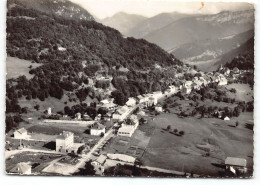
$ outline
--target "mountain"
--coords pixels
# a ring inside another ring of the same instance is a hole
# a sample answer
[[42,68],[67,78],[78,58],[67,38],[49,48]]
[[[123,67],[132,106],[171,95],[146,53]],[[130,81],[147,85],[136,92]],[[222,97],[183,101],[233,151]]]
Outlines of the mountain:
[[[222,58],[215,63],[214,66],[216,68],[220,66],[221,64],[223,65],[227,65],[227,67],[231,68],[238,67],[239,69],[243,69],[238,66],[240,65],[236,66],[238,63],[242,63],[242,62],[246,64],[245,66],[246,66],[252,69],[254,68],[254,37],[252,37],[244,43],[239,47],[234,49],[222,56]],[[241,58],[245,58],[248,60],[241,60]],[[247,67],[242,68],[244,69]]]
[[93,16],[86,10],[78,5],[77,5],[73,3],[68,0],[9,0],[7,1],[8,11],[8,15],[12,15],[12,9],[18,6],[22,6],[22,7],[36,10],[46,14],[51,15],[60,16],[64,18],[73,19],[77,20],[78,19],[91,21],[89,20],[94,20]]
[[244,32],[250,30],[254,29],[254,10],[247,10],[243,11],[238,11],[234,12],[228,11],[221,12],[217,14],[211,15],[203,15],[192,17],[186,17],[173,22],[162,28],[154,31],[144,36],[144,39],[157,44],[166,50],[170,50],[183,44],[201,40],[221,38],[233,35]]
[[172,13],[162,13],[147,19],[143,20],[142,22],[138,23],[128,31],[128,35],[132,36],[136,38],[141,38],[150,33],[156,30],[160,29],[165,26],[169,24],[182,18],[192,16],[196,16],[194,15],[185,14],[174,12]]
[[123,12],[118,12],[120,13],[117,13],[111,17],[108,17],[104,19],[100,20],[100,24],[101,23],[105,25],[116,29],[120,31],[123,35],[127,35],[128,37],[128,31],[133,28],[133,27],[141,22],[146,19],[146,17],[139,15],[132,14],[128,14]]
[[192,63],[196,64],[197,61],[204,62],[202,61],[207,62],[207,61],[219,58],[226,53],[238,47],[242,44],[244,43],[250,38],[254,36],[254,30],[250,30],[245,32],[221,38],[209,39],[200,40],[180,45],[169,52],[173,54],[178,58],[184,62],[188,63]]

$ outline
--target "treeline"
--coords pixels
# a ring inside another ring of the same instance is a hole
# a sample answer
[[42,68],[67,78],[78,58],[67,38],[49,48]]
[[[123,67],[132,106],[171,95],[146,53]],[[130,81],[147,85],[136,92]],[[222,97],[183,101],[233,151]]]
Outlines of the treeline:
[[230,69],[232,69],[236,67],[241,70],[254,70],[254,54],[252,53],[246,53],[248,54],[240,55],[234,58],[231,62],[226,64],[225,66],[229,68]]

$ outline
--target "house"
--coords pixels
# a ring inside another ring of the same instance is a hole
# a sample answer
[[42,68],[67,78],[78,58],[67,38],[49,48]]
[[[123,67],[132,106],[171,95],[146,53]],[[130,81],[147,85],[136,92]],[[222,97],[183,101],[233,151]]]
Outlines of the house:
[[102,133],[105,134],[105,126],[99,123],[96,123],[91,127],[90,132],[91,135],[100,136]]
[[170,85],[172,86],[169,86],[169,88],[172,94],[173,93],[176,91],[176,87],[174,85]]
[[52,108],[50,106],[47,110],[47,114],[50,115],[52,115],[53,111],[52,113]]
[[100,101],[101,105],[109,104],[114,102],[114,98],[107,98],[109,99],[105,99]]
[[158,105],[155,107],[155,111],[160,112],[162,112],[162,106],[160,105]]
[[149,97],[148,99],[147,106],[149,107],[157,104],[157,98],[153,97]]
[[226,115],[223,119],[226,121],[229,121],[231,119],[227,116]]
[[140,104],[144,103],[148,101],[148,97],[147,96],[139,95],[137,97],[137,102]]
[[126,105],[124,106],[123,106],[117,109],[115,113],[113,114],[112,118],[115,119],[121,120],[125,119],[126,116],[130,113],[131,109],[129,109]]
[[227,157],[225,160],[225,162],[226,170],[231,172],[235,174],[238,172],[243,173],[247,172],[247,168],[246,167],[247,163],[246,159],[241,158]]
[[26,129],[22,128],[19,129],[14,132],[14,138],[17,139],[27,139],[28,138],[27,131]]
[[63,133],[59,135],[56,139],[56,151],[59,152],[66,153],[70,152],[71,147],[73,147],[74,143],[74,133],[66,131],[63,131]]
[[90,116],[86,113],[83,115],[83,119],[86,120],[92,120],[92,118],[90,118]]
[[160,99],[163,95],[164,94],[160,91],[157,91],[152,93],[154,98]]
[[102,118],[101,114],[98,114],[95,118],[96,121],[101,120],[101,116]]
[[191,88],[183,87],[182,90],[182,92],[186,94],[190,94],[192,89]]
[[103,166],[107,158],[105,155],[100,155],[96,160],[91,163],[93,165],[99,166]]
[[131,107],[135,105],[136,105],[136,100],[133,98],[132,97],[128,98],[128,101],[126,103],[126,105]]
[[81,112],[80,114],[79,112],[75,114],[75,119],[81,119]]
[[233,73],[238,74],[239,74],[240,70],[236,67],[234,68],[233,69]]
[[117,135],[122,136],[131,137],[135,130],[133,129],[135,128],[129,127],[120,127],[118,130]]
[[31,174],[31,165],[28,164],[24,162],[19,162],[21,163],[18,163],[15,167],[10,170],[10,173],[16,174],[20,174],[29,175]]

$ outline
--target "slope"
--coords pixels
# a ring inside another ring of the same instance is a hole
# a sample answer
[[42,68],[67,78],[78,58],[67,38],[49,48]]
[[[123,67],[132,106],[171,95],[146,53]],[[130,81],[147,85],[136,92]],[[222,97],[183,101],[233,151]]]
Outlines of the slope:
[[128,14],[123,12],[118,12],[120,13],[117,13],[111,17],[107,17],[107,18],[101,20],[100,23],[101,23],[107,26],[114,28],[118,30],[124,35],[129,35],[128,32],[130,30],[134,27],[141,22],[146,19],[146,17],[139,15],[132,14]]
[[246,11],[228,12],[230,11],[221,12],[217,14],[213,15],[202,15],[195,17],[189,17],[183,18],[172,23],[160,29],[150,33],[143,37],[153,43],[155,43],[167,50],[169,50],[183,44],[200,40],[220,38],[236,34],[250,30],[254,28],[254,10],[244,10]]

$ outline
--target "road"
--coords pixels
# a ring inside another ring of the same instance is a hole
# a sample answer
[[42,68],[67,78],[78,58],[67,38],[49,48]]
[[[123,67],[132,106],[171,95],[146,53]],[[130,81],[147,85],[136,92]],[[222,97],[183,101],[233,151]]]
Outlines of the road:
[[[102,147],[107,141],[108,140],[114,135],[113,132],[113,128],[116,126],[118,126],[118,123],[115,123],[105,134],[98,142],[87,154],[83,154],[82,157],[78,163],[72,168],[71,169],[69,173],[72,174],[76,172],[81,168],[84,168],[85,164],[85,162],[89,161],[94,152],[100,147]],[[125,119],[131,115],[134,110],[139,106],[137,105],[133,107],[132,108],[132,109],[125,118]]]

